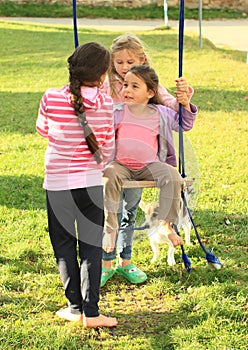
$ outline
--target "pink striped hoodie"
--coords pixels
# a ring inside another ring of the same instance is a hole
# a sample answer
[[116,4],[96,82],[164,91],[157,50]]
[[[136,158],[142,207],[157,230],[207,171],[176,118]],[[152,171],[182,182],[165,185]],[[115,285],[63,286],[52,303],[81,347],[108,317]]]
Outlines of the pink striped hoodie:
[[48,145],[45,154],[45,177],[43,185],[44,189],[56,191],[103,185],[102,172],[104,167],[109,160],[114,148],[114,138],[113,103],[112,98],[107,95],[96,87],[92,88],[82,88],[83,102],[85,109],[87,120],[95,135],[102,153],[104,161],[102,164],[97,164],[94,157],[89,150],[85,140],[83,128],[79,124],[78,118],[75,114],[73,106],[71,102],[71,94],[68,86],[66,85],[59,89],[48,89],[44,94],[40,102],[40,106],[36,125],[36,129],[39,134],[48,139]]

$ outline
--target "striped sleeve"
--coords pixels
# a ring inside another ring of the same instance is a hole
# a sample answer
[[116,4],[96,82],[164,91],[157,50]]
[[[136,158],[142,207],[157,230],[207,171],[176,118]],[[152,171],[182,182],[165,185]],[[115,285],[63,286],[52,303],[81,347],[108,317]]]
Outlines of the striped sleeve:
[[[70,188],[76,188],[95,185],[102,184],[102,171],[105,164],[98,164],[89,149],[85,138],[83,126],[81,127],[70,100],[70,92],[67,85],[60,89],[48,89],[42,97],[40,104],[36,125],[36,129],[39,134],[49,140],[45,154],[45,164],[46,174],[44,182],[44,188],[51,190],[62,190]],[[95,135],[104,158],[104,163],[108,161],[109,157],[113,153],[114,143],[113,104],[112,98],[104,94],[99,93],[99,100],[96,94],[96,103],[92,105],[88,104],[88,108],[85,108],[87,120]]]
[[39,134],[43,137],[47,138],[48,136],[48,121],[46,113],[46,104],[47,98],[46,94],[44,94],[40,102],[40,105],[38,113],[38,117],[36,123],[36,129]]

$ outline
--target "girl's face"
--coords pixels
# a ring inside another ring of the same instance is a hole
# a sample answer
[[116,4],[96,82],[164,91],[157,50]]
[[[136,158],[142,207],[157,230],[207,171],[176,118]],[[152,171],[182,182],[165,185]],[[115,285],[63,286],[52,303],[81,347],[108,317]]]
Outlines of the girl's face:
[[127,49],[123,49],[123,50],[118,51],[114,54],[113,58],[113,62],[117,73],[122,77],[124,78],[127,72],[132,66],[136,65],[140,65],[144,63],[145,61],[145,57],[142,59],[128,50]]
[[128,103],[134,103],[146,105],[148,103],[149,99],[153,97],[155,95],[154,91],[148,89],[146,84],[145,81],[138,77],[134,74],[130,72],[128,72],[125,77],[123,87],[124,101]]

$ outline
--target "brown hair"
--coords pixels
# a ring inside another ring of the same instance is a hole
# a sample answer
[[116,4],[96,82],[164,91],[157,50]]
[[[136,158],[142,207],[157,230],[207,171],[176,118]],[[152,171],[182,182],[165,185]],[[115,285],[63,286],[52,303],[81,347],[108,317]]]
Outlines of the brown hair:
[[144,45],[140,39],[136,36],[132,34],[127,33],[120,36],[113,40],[111,47],[111,59],[109,72],[108,77],[109,75],[109,80],[111,92],[112,97],[119,95],[115,88],[115,80],[116,74],[122,81],[123,79],[116,71],[114,64],[114,56],[116,52],[121,51],[125,49],[129,51],[136,56],[142,60],[144,60],[144,65],[150,65],[149,59],[148,59],[146,54]]
[[141,65],[137,66],[132,66],[128,72],[129,72],[135,75],[144,81],[147,87],[147,89],[151,90],[156,94],[147,102],[150,103],[159,104],[163,104],[161,97],[158,91],[159,83],[159,81],[158,76],[153,68],[149,66],[145,65]]
[[89,149],[96,159],[97,163],[102,163],[102,158],[98,143],[94,134],[87,121],[81,91],[81,86],[101,86],[100,77],[107,72],[110,62],[110,54],[108,50],[100,44],[95,42],[88,42],[78,47],[68,59],[69,79],[69,86],[72,96],[72,102],[75,112],[79,119],[81,125],[84,129],[85,138]]

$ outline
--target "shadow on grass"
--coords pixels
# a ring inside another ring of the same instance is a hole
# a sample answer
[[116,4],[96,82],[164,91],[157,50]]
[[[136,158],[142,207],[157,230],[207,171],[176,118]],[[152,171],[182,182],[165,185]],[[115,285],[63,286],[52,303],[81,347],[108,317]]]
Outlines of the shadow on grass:
[[45,253],[37,252],[37,250],[29,249],[24,249],[21,253],[16,259],[13,259],[0,256],[0,264],[8,265],[9,271],[14,275],[18,277],[14,282],[14,286],[12,284],[13,280],[6,282],[12,286],[11,289],[17,291],[22,290],[23,281],[19,277],[20,274],[24,275],[27,274],[48,274],[53,273],[58,274],[58,270],[54,259],[54,266],[48,266],[47,261],[51,258],[49,254]]
[[[175,338],[173,342],[173,331],[179,328],[182,335],[184,329],[186,331],[195,330],[203,325],[208,320],[212,318],[213,322],[223,317],[229,320],[227,321],[237,323],[235,322],[242,320],[243,316],[242,310],[239,311],[230,315],[230,311],[227,306],[223,306],[221,311],[217,310],[214,308],[207,310],[201,310],[201,307],[197,300],[191,302],[185,303],[178,301],[178,307],[171,308],[167,306],[165,302],[161,301],[154,302],[152,299],[147,301],[149,305],[145,312],[137,305],[133,304],[133,312],[122,313],[120,312],[114,314],[117,318],[119,323],[115,330],[108,330],[109,335],[112,336],[114,341],[119,343],[119,347],[128,335],[132,340],[134,345],[137,338],[139,342],[143,340],[143,344],[139,349],[179,349],[179,347],[174,347],[175,343]],[[86,330],[85,341],[90,335]],[[98,336],[98,340],[101,340],[101,332]],[[245,327],[244,323],[242,328],[245,332]],[[203,335],[199,335],[200,339]],[[234,294],[237,290],[233,291]]]
[[[46,296],[46,302],[44,303],[41,298],[33,295],[28,297],[30,291],[26,290],[18,289],[18,295],[14,296],[12,292],[12,295],[5,294],[0,296],[0,301],[1,309],[0,314],[2,319],[10,319],[10,310],[16,310],[11,316],[13,321],[21,318],[19,316],[24,314],[25,319],[30,318],[28,319],[34,318],[42,311],[46,311],[48,310],[55,313],[59,307],[54,304],[53,300],[49,301]],[[28,286],[25,288],[29,289]]]
[[156,263],[152,264],[150,261],[153,255],[151,247],[146,246],[149,240],[147,230],[141,231],[135,231],[134,240],[134,248],[135,252],[141,250],[143,255],[139,257],[139,265],[142,258],[144,264],[140,266],[148,275],[149,279],[152,279],[156,283],[163,281],[161,288],[166,293],[167,282],[175,285],[175,289],[179,288],[191,286],[212,285],[213,281],[220,283],[225,283],[229,280],[230,282],[235,281],[246,284],[248,281],[247,266],[248,252],[246,243],[248,239],[247,224],[247,216],[243,214],[237,213],[228,216],[228,221],[226,221],[226,212],[219,212],[208,210],[196,211],[194,214],[194,222],[201,241],[208,252],[210,249],[223,265],[220,270],[215,269],[214,264],[209,264],[206,258],[206,254],[201,247],[194,230],[191,231],[191,245],[184,244],[184,250],[191,262],[192,268],[191,272],[188,274],[183,264],[181,248],[177,248],[175,252],[175,258],[177,265],[172,267],[168,266],[167,261],[167,256],[168,248],[167,244],[160,244],[160,256]]
[[195,86],[194,88],[196,92],[194,95],[194,102],[198,107],[200,111],[221,111],[225,112],[240,111],[248,111],[247,101],[248,91],[237,91],[239,90],[234,91],[219,89],[217,88],[207,89],[200,86]]
[[[127,349],[128,344],[137,349],[148,350],[157,349],[177,349],[181,341],[176,342],[174,331],[180,329],[181,335],[184,329],[187,333],[193,330],[195,332],[203,326],[207,320],[212,319],[213,324],[222,317],[227,318],[229,322],[237,323],[242,317],[242,311],[230,314],[224,305],[219,313],[214,309],[205,310],[197,309],[193,311],[193,304],[185,305],[169,310],[154,311],[152,305],[150,310],[144,311],[139,309],[127,312],[118,311],[110,315],[117,317],[119,323],[117,327],[100,329],[84,329],[82,333],[82,325],[79,323],[74,323],[70,339],[66,336],[71,325],[67,321],[62,320],[55,316],[55,303],[47,302],[47,297],[45,305],[41,300],[25,296],[10,298],[6,297],[1,300],[1,304],[8,307],[2,309],[1,314],[2,318],[9,321],[11,316],[13,321],[18,320],[18,312],[21,308],[21,315],[25,315],[22,326],[23,330],[17,327],[12,327],[12,331],[4,335],[2,346],[9,339],[18,337],[20,347],[23,344],[27,345],[32,344],[32,337],[37,336],[37,340],[41,343],[47,344],[47,332],[42,331],[42,327],[53,327],[54,332],[58,332],[56,326],[60,326],[60,344],[66,343],[64,349],[78,349],[82,348],[97,349]],[[209,333],[206,339],[202,339],[202,331],[199,335],[200,343],[203,345],[214,337],[216,333]],[[55,340],[51,336],[50,343],[51,348]],[[50,310],[51,314],[46,313],[45,320],[43,315],[46,310]],[[9,311],[11,308],[16,311],[10,316]],[[27,327],[31,320],[33,327]],[[240,326],[245,333],[245,325]],[[195,338],[198,338],[197,333],[195,333]]]
[[1,188],[0,205],[5,206],[8,208],[13,208],[21,210],[33,210],[46,209],[45,198],[45,191],[46,190],[42,189],[43,179],[42,177],[21,175],[19,176],[0,176]]

